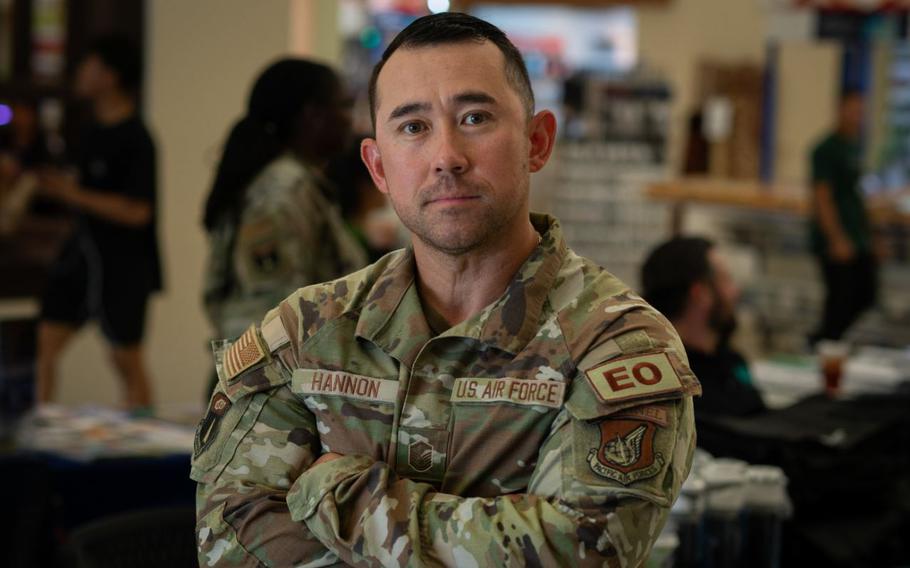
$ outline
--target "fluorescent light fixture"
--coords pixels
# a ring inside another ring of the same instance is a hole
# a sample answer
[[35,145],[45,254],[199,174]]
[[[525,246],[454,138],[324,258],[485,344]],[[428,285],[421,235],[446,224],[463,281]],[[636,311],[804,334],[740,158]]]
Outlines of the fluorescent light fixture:
[[450,7],[450,3],[449,0],[427,0],[427,6],[430,11],[435,14],[448,11]]

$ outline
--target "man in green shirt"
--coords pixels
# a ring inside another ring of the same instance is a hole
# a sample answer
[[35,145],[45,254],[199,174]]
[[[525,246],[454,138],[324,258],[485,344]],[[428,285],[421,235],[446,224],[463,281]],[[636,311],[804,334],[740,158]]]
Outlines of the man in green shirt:
[[869,219],[858,185],[861,172],[860,138],[863,113],[863,101],[861,93],[852,90],[841,98],[837,129],[816,145],[811,156],[812,186],[812,214],[810,224],[812,249],[819,258],[826,290],[823,318],[819,328],[810,338],[813,343],[821,339],[839,339],[864,311],[875,303],[877,282],[877,263],[874,257]]

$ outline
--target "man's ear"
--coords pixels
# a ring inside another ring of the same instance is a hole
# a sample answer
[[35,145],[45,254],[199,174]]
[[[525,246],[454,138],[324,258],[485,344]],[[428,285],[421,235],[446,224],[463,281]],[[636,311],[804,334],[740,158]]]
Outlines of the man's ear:
[[550,110],[544,110],[539,112],[531,118],[529,133],[530,142],[529,163],[529,168],[531,173],[535,173],[543,168],[547,162],[553,150],[555,143],[557,128],[555,115]]
[[361,158],[369,171],[372,179],[376,187],[384,194],[388,195],[388,185],[386,181],[382,159],[376,140],[372,138],[365,138],[361,143],[360,154],[361,152]]

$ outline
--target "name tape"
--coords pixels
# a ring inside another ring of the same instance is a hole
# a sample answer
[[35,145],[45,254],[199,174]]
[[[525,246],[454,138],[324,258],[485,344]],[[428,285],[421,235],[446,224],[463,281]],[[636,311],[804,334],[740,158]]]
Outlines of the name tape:
[[586,371],[585,376],[600,399],[604,402],[612,402],[652,395],[679,391],[683,390],[681,382],[666,353],[655,353],[653,354],[626,357],[609,361]]
[[344,372],[318,369],[296,369],[292,376],[292,385],[295,392],[306,394],[333,395],[359,400],[374,402],[393,403],[397,400],[398,386],[397,381],[358,375]]
[[552,380],[525,380],[505,377],[507,378],[456,378],[451,397],[451,402],[469,402],[474,403],[507,402],[523,405],[532,405],[558,408],[562,406],[565,389],[565,383]]

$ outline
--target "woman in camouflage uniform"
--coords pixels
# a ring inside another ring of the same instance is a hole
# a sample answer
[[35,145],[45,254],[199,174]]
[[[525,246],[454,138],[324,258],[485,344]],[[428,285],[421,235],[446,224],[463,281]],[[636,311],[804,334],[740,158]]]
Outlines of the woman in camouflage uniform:
[[365,253],[342,222],[334,191],[320,172],[326,161],[343,149],[351,125],[340,80],[329,67],[300,59],[283,59],[269,66],[257,79],[249,98],[246,114],[230,131],[205,208],[204,225],[209,237],[210,249],[205,279],[204,304],[217,338],[236,338],[263,313],[298,288],[342,276],[367,264]]

